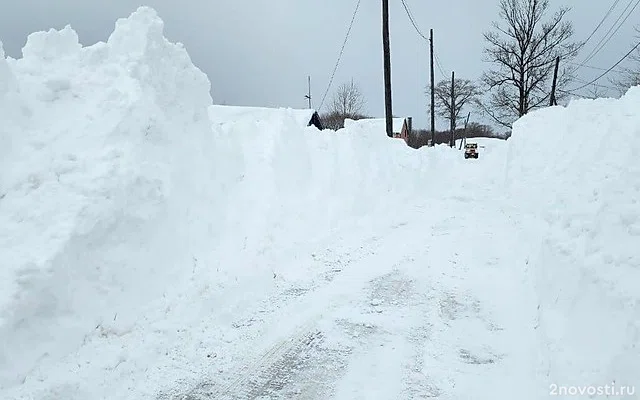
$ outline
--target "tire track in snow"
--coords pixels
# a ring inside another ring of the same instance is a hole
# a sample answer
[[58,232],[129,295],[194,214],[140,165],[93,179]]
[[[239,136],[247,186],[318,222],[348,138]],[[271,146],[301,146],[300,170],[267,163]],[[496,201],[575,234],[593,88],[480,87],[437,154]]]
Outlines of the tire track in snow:
[[[414,397],[461,398],[475,398],[478,394],[496,399],[511,399],[516,392],[518,398],[534,398],[546,388],[538,381],[534,371],[536,362],[534,324],[535,305],[528,300],[524,263],[527,246],[522,240],[519,230],[500,209],[498,203],[498,207],[474,209],[475,213],[457,213],[455,246],[447,245],[452,239],[433,237],[432,247],[450,248],[451,254],[445,254],[435,259],[427,258],[428,264],[445,263],[429,272],[413,271],[424,284],[428,302],[423,319],[430,324],[430,339],[424,342],[420,359],[425,383],[429,384],[421,394]],[[474,229],[480,220],[482,229]],[[428,387],[438,389],[429,392]],[[503,376],[511,376],[508,381]]]
[[[237,348],[249,362],[242,360],[243,366],[232,366],[224,376],[212,377],[171,399],[191,400],[214,399],[329,399],[369,398],[377,394],[368,385],[386,392],[379,395],[384,398],[446,398],[463,396],[469,387],[486,387],[490,381],[497,381],[513,363],[504,363],[503,351],[514,351],[513,343],[503,343],[513,332],[504,332],[517,326],[500,327],[514,307],[494,303],[497,297],[488,297],[487,287],[509,267],[501,257],[505,251],[492,252],[490,245],[497,239],[504,246],[516,241],[502,219],[483,225],[482,231],[461,229],[477,223],[476,215],[467,212],[442,214],[433,220],[424,218],[406,226],[389,227],[382,238],[374,238],[340,268],[328,261],[325,268],[308,281],[310,285],[284,288],[277,296],[270,298],[256,314],[253,325],[237,324],[248,343]],[[430,227],[436,227],[442,232],[461,231],[455,238],[456,243],[479,238],[473,246],[451,246],[451,237],[428,234]],[[506,287],[517,282],[519,274],[508,275]],[[503,318],[494,322],[493,314],[497,309]],[[425,231],[426,235],[415,235],[415,226]],[[527,353],[518,353],[516,357],[526,357]],[[449,249],[450,255],[440,249]]]
[[[312,253],[312,259],[321,269],[304,282],[298,282],[286,285],[263,300],[257,308],[247,310],[245,314],[232,323],[233,328],[248,328],[257,323],[264,322],[267,318],[278,310],[331,284],[343,271],[347,270],[354,264],[368,257],[376,256],[377,252],[376,248],[384,241],[389,240],[387,236],[373,235],[362,241],[358,245],[347,247],[339,251],[332,250],[329,246],[322,250]],[[390,224],[388,236],[395,234],[395,230],[408,224],[402,219],[402,222]]]
[[271,396],[278,392],[285,390],[291,383],[297,372],[304,368],[308,368],[309,362],[313,354],[317,349],[318,341],[322,340],[321,332],[316,330],[303,330],[297,334],[277,343],[250,364],[238,371],[235,379],[225,385],[215,385],[211,383],[204,383],[195,388],[186,395],[185,400],[215,399],[226,400],[236,400],[255,399],[267,396]]
[[[263,342],[270,340],[264,336],[275,331],[281,331],[278,340],[265,351],[256,353],[246,365],[233,369],[227,382],[220,377],[213,377],[180,394],[158,396],[162,399],[200,400],[205,399],[235,399],[284,398],[317,399],[328,398],[335,383],[347,365],[352,352],[369,343],[365,338],[382,334],[376,326],[352,321],[334,314],[339,307],[349,306],[349,300],[362,294],[352,292],[359,286],[367,287],[368,279],[376,278],[394,268],[406,253],[406,245],[399,246],[388,240],[380,240],[398,234],[407,224],[403,222],[389,227],[384,237],[373,236],[367,242],[346,252],[346,261],[341,262],[339,269],[330,261],[325,264],[326,269],[316,275],[307,288],[288,288],[266,301],[270,308],[257,311],[259,317],[246,316],[243,320],[263,323],[258,325],[246,324],[237,324],[238,328],[244,330],[246,338],[252,338],[259,349]],[[379,257],[388,260],[387,267],[380,270],[371,270],[372,262],[379,263]],[[247,346],[250,355],[251,346]]]

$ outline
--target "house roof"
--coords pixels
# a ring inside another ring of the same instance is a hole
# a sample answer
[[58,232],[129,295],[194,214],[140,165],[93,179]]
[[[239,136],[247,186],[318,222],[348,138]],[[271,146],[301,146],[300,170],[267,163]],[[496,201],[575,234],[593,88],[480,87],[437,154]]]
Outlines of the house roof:
[[209,118],[214,122],[226,122],[251,119],[252,120],[268,120],[293,118],[298,126],[303,127],[307,127],[310,123],[316,111],[312,109],[273,108],[263,107],[233,106],[221,105],[213,105],[209,106]]

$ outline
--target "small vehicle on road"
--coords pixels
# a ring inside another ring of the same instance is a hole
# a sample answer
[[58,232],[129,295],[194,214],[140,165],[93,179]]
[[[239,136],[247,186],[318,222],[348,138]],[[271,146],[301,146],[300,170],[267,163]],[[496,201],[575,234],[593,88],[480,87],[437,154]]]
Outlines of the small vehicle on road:
[[477,143],[466,143],[465,146],[465,151],[464,155],[465,159],[472,158],[478,158]]

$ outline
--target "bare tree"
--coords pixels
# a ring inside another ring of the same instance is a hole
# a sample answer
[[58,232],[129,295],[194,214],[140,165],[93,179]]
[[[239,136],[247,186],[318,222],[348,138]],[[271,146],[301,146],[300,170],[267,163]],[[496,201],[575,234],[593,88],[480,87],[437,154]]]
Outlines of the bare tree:
[[434,91],[437,111],[440,116],[451,122],[452,113],[454,117],[454,127],[462,109],[466,105],[470,103],[474,103],[482,93],[476,84],[470,80],[464,79],[454,79],[454,97],[452,103],[451,92],[451,80],[441,80],[436,86]]
[[354,83],[353,78],[349,83],[345,83],[339,86],[332,99],[332,101],[329,107],[329,113],[336,114],[344,118],[351,118],[362,114],[365,102],[361,91],[358,85]]
[[339,86],[334,94],[330,104],[328,105],[327,112],[320,117],[324,126],[329,129],[336,130],[344,127],[344,120],[347,118],[356,120],[367,117],[363,113],[363,109],[365,104],[364,97],[358,85],[352,80]]
[[[482,79],[490,95],[487,104],[479,103],[495,122],[510,128],[514,120],[526,114],[533,109],[548,104],[551,84],[556,57],[564,61],[575,57],[580,44],[569,42],[573,34],[572,24],[564,20],[569,8],[561,8],[547,21],[542,21],[548,12],[549,0],[500,0],[500,16],[507,26],[502,27],[497,22],[493,22],[494,32],[485,33],[484,37],[489,46],[485,49],[486,61],[494,64],[495,68],[484,73]],[[570,79],[570,70],[564,67],[558,77],[557,89],[563,89]]]
[[[632,65],[628,67],[624,67],[617,78],[610,79],[610,82],[623,94],[631,87],[640,85],[640,47],[637,47],[635,51],[629,57]],[[640,27],[636,27],[635,29],[638,35],[636,35],[636,39],[640,40]]]

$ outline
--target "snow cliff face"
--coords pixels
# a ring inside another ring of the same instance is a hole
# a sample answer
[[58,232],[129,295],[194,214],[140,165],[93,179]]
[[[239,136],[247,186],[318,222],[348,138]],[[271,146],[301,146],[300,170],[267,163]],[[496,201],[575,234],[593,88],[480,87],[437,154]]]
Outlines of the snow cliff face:
[[152,9],[140,8],[128,18],[119,20],[108,42],[82,48],[72,28],[30,34],[21,59],[0,59],[0,102],[2,169],[0,184],[0,246],[2,254],[0,310],[0,386],[14,383],[44,354],[53,360],[81,341],[86,327],[114,320],[117,308],[123,325],[141,317],[125,305],[133,298],[143,301],[161,296],[173,275],[179,275],[192,261],[188,253],[194,237],[199,237],[216,223],[215,202],[218,197],[213,141],[207,110],[211,101],[207,76],[194,67],[183,47],[166,41],[162,32],[163,23]]
[[[10,166],[8,159],[12,151],[13,138],[19,130],[23,119],[21,115],[23,111],[20,106],[21,101],[18,95],[17,80],[7,61],[1,41],[0,42],[0,144],[0,167],[3,171],[7,171]],[[5,172],[0,175],[0,196],[6,195],[7,177]]]
[[540,298],[540,329],[543,348],[553,349],[554,354],[546,354],[546,367],[556,382],[609,382],[613,380],[633,382],[633,373],[640,368],[640,349],[636,346],[640,337],[640,251],[638,247],[640,240],[640,121],[640,86],[631,89],[620,99],[578,100],[565,107],[554,107],[527,115],[515,124],[513,137],[509,141],[508,179],[513,204],[525,215],[543,222],[530,226],[540,228],[529,267],[532,279]]

